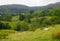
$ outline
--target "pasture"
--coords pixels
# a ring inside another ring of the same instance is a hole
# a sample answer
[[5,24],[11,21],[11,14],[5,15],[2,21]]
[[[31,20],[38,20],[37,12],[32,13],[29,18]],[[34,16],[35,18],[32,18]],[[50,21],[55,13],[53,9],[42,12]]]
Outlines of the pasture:
[[[0,39],[0,41],[53,41],[52,38],[52,33],[55,33],[60,31],[60,25],[53,25],[55,26],[51,26],[47,27],[50,29],[47,31],[39,29],[41,28],[34,30],[36,31],[30,31],[18,32],[12,33],[7,36],[9,38],[5,39]],[[57,41],[59,40],[54,40]]]

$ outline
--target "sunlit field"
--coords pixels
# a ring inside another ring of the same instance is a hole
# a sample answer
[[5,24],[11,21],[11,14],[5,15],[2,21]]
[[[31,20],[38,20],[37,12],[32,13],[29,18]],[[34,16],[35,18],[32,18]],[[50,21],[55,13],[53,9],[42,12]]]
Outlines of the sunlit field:
[[[2,41],[53,41],[52,38],[52,34],[60,31],[60,25],[56,25],[52,26],[49,26],[49,30],[45,31],[46,30],[40,30],[40,28],[35,31],[30,31],[20,32],[16,32],[12,33],[7,36],[9,38],[5,39],[0,39]],[[59,40],[54,40],[57,41]],[[7,31],[8,31],[8,30],[7,29]],[[10,32],[11,32],[11,31],[10,30]]]

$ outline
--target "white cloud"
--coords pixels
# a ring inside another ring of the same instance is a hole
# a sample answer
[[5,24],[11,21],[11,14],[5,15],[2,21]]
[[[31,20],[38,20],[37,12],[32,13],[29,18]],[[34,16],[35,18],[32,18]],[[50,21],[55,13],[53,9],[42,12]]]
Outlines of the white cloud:
[[49,4],[49,3],[60,2],[60,0],[0,0],[0,5],[11,4],[22,4],[30,6],[41,6]]

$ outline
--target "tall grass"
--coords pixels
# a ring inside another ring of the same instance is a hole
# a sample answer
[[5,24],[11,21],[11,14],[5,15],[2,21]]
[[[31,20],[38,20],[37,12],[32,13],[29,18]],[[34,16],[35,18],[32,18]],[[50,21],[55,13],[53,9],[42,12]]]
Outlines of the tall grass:
[[54,40],[60,41],[60,32],[56,32],[58,33],[52,33],[52,40],[53,40],[56,41]]

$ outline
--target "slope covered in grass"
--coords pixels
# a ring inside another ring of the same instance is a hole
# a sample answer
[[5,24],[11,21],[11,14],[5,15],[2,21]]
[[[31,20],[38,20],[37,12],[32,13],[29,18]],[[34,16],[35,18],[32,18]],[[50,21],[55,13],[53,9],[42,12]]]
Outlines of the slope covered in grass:
[[[60,31],[60,25],[55,25],[53,26],[49,26],[49,30],[47,31],[44,30],[40,30],[40,28],[35,31],[31,31],[19,32],[14,33],[9,35],[8,38],[9,39],[4,39],[1,41],[52,41],[52,33],[55,33]],[[57,40],[56,39],[56,41],[57,41]]]

